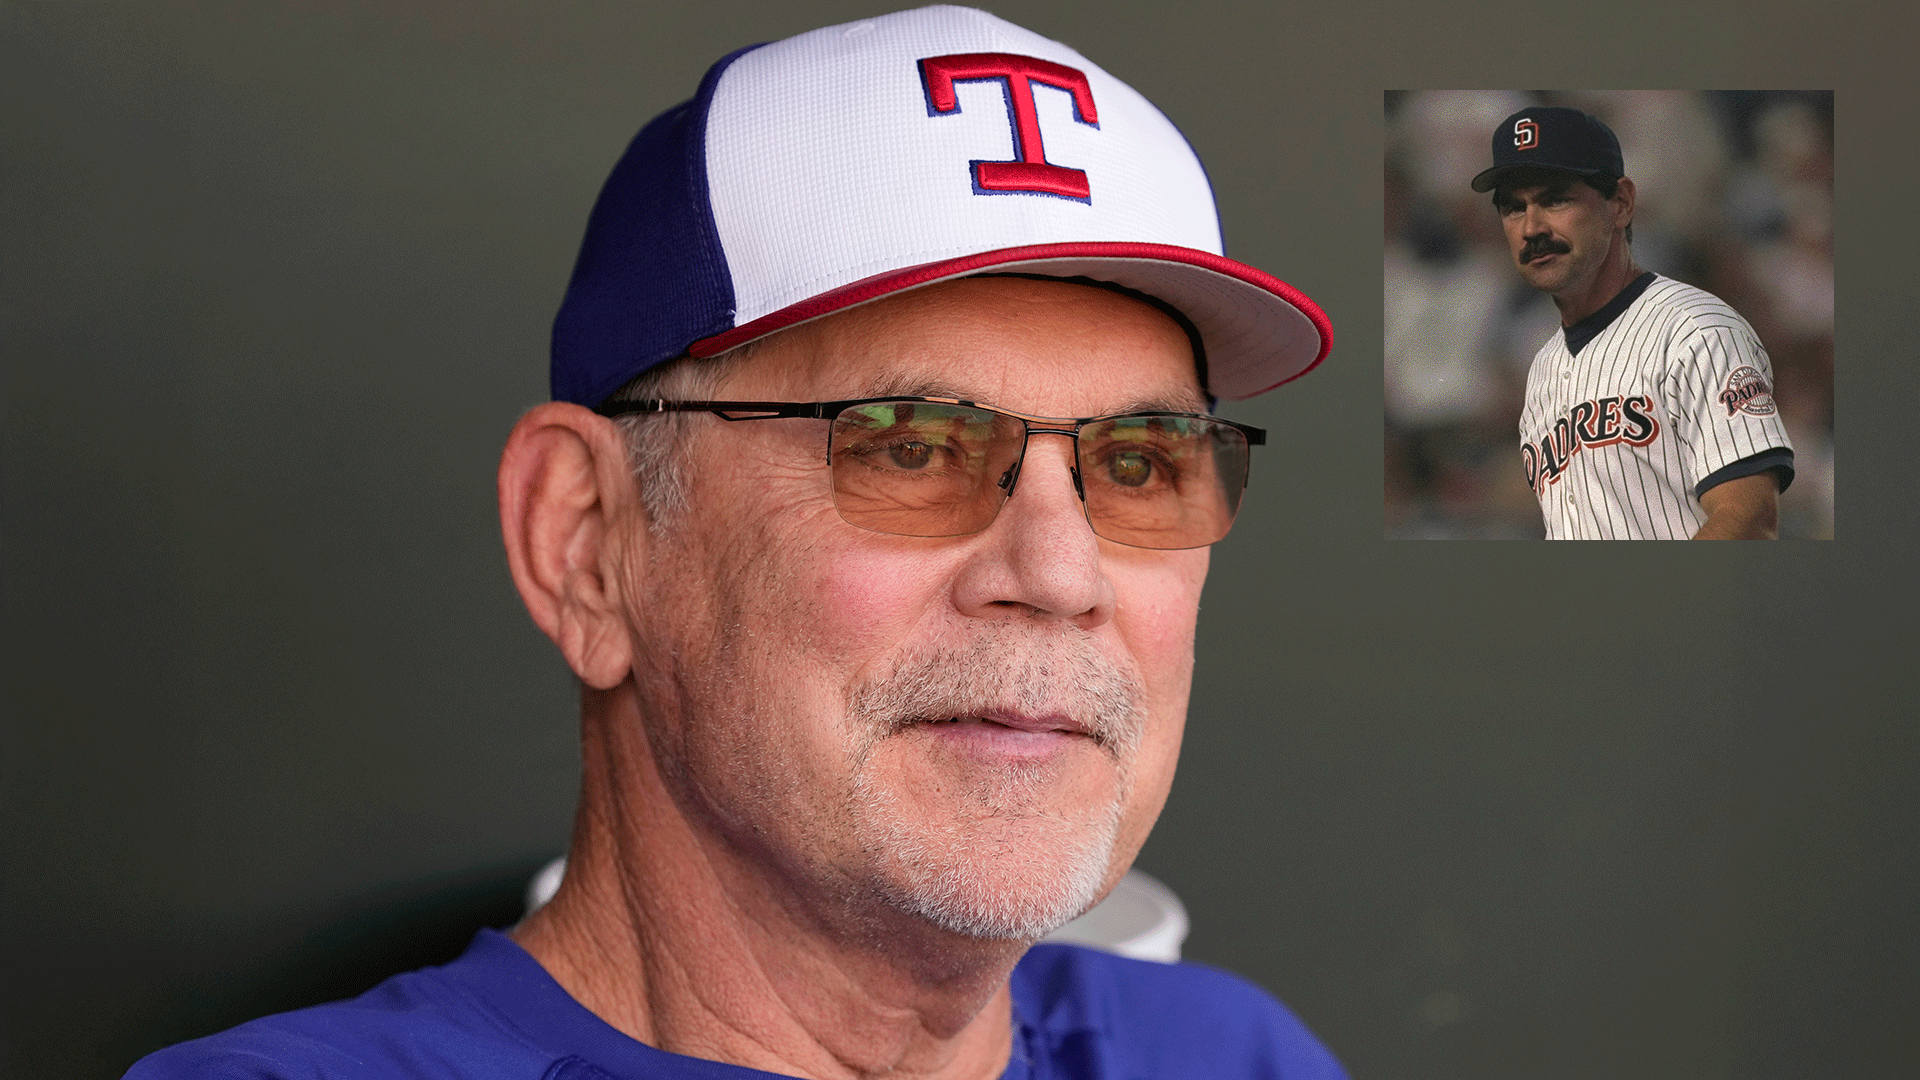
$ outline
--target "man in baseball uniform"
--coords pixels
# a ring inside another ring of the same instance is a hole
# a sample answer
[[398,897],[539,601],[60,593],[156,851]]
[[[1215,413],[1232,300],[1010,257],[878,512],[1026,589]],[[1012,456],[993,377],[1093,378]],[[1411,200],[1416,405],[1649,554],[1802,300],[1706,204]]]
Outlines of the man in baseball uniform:
[[973,9],[935,6],[816,31],[726,56],[694,95],[641,130],[601,191],[553,334],[552,396],[515,424],[498,472],[507,561],[521,598],[581,682],[582,786],[575,833],[558,893],[509,933],[486,931],[453,963],[392,978],[359,998],[264,1019],[148,1057],[133,1077],[492,1078],[503,1080],[1148,1078],[1338,1080],[1340,1066],[1285,1007],[1219,970],[1035,942],[1096,903],[1127,871],[1167,796],[1184,722],[1207,549],[1231,527],[1258,430],[1211,415],[1212,398],[1247,398],[1306,372],[1328,352],[1328,321],[1311,301],[1272,276],[1224,257],[1205,171],[1172,124],[1141,96],[1067,47]]
[[1748,323],[1721,300],[1699,289],[1638,268],[1630,249],[1636,193],[1615,134],[1598,119],[1572,108],[1534,107],[1511,114],[1492,135],[1492,165],[1472,179],[1473,191],[1491,191],[1515,265],[1528,284],[1554,298],[1563,328],[1542,346],[1532,363],[1519,430],[1525,476],[1540,501],[1548,539],[1750,539],[1776,536],[1777,499],[1793,478],[1793,453],[1773,397],[1769,359]]

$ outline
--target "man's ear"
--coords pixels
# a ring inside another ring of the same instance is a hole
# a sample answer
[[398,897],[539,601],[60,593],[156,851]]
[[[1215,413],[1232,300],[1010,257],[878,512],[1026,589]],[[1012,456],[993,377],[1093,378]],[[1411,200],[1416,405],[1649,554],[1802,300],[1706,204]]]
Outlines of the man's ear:
[[1637,192],[1632,180],[1622,176],[1617,183],[1614,200],[1619,206],[1617,218],[1618,226],[1622,228],[1631,225],[1635,212]]
[[553,402],[529,410],[512,429],[499,466],[498,489],[503,535],[513,580],[535,623],[554,641],[575,673],[589,686],[608,690],[628,677],[632,657],[620,587],[620,570],[644,542],[623,438],[612,422],[576,404]]

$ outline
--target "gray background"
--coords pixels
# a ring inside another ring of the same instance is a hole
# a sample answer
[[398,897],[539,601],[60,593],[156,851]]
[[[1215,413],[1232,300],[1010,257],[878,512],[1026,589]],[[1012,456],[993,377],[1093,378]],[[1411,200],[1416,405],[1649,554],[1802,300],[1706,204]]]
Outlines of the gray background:
[[[1315,296],[1337,327],[1333,357],[1309,378],[1229,414],[1271,428],[1242,527],[1216,550],[1183,773],[1142,864],[1181,892],[1196,919],[1188,955],[1243,971],[1287,999],[1361,1077],[1810,1077],[1920,1074],[1914,712],[1910,342],[1900,335],[1916,238],[1910,6],[1528,2],[1288,4],[1002,3],[1000,12],[1073,44],[1158,102],[1199,147],[1218,189],[1231,252]],[[147,1049],[264,1011],[359,989],[386,971],[448,956],[477,924],[511,919],[518,880],[565,842],[574,778],[572,686],[518,606],[498,551],[491,487],[496,452],[516,413],[543,397],[546,336],[594,191],[640,122],[690,94],[706,64],[735,46],[885,9],[880,4],[523,4],[5,4],[0,14],[0,634],[0,835],[5,837],[0,1073],[109,1078]],[[1721,548],[1381,542],[1381,89],[1387,86],[1834,86],[1838,111],[1841,502],[1835,543]]]

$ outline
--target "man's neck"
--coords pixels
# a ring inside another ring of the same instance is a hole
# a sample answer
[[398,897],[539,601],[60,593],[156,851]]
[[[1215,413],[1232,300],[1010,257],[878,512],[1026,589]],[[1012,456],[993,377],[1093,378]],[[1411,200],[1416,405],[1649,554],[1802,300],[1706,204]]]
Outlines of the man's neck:
[[1623,237],[1617,235],[1598,273],[1583,286],[1573,286],[1552,296],[1560,314],[1562,327],[1571,327],[1600,310],[1642,273],[1633,260],[1630,246]]
[[829,911],[780,889],[766,868],[712,840],[667,796],[634,716],[599,728],[631,733],[632,745],[589,754],[582,809],[565,879],[554,899],[515,929],[512,936],[578,1001],[623,1033],[662,1050],[799,1077],[858,1078],[880,1075],[947,1080],[984,1080],[1004,1071],[1013,1030],[1007,976],[1024,951],[1022,943],[964,939],[909,916],[889,911],[858,913],[846,902]]

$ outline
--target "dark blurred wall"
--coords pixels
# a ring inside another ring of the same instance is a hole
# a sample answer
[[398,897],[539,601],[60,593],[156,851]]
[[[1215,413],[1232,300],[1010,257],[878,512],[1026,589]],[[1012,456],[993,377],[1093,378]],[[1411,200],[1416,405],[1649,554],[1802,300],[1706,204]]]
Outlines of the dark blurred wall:
[[[1159,103],[1198,146],[1218,189],[1230,253],[1300,286],[1334,319],[1334,355],[1307,379],[1227,414],[1271,428],[1241,528],[1216,550],[1182,776],[1141,865],[1177,888],[1195,917],[1188,955],[1247,973],[1288,1000],[1362,1078],[1787,1077],[1920,1075],[1920,953],[1912,547],[1903,258],[1917,238],[1908,181],[1917,88],[1901,35],[1874,29],[1891,5],[1610,4],[1380,2],[1336,4],[998,3],[995,10],[1079,48]],[[596,187],[640,122],[690,94],[706,64],[736,46],[886,9],[880,4],[0,4],[0,636],[0,1075],[111,1078],[145,1050],[268,1011],[357,990],[389,971],[451,956],[476,926],[511,921],[525,875],[566,843],[575,769],[570,677],[519,608],[498,550],[491,472],[509,424],[544,395],[546,336]],[[1383,87],[1635,85],[1834,87],[1838,172],[1840,539],[1693,554],[1675,547],[1383,543],[1381,537],[1381,164]]]

